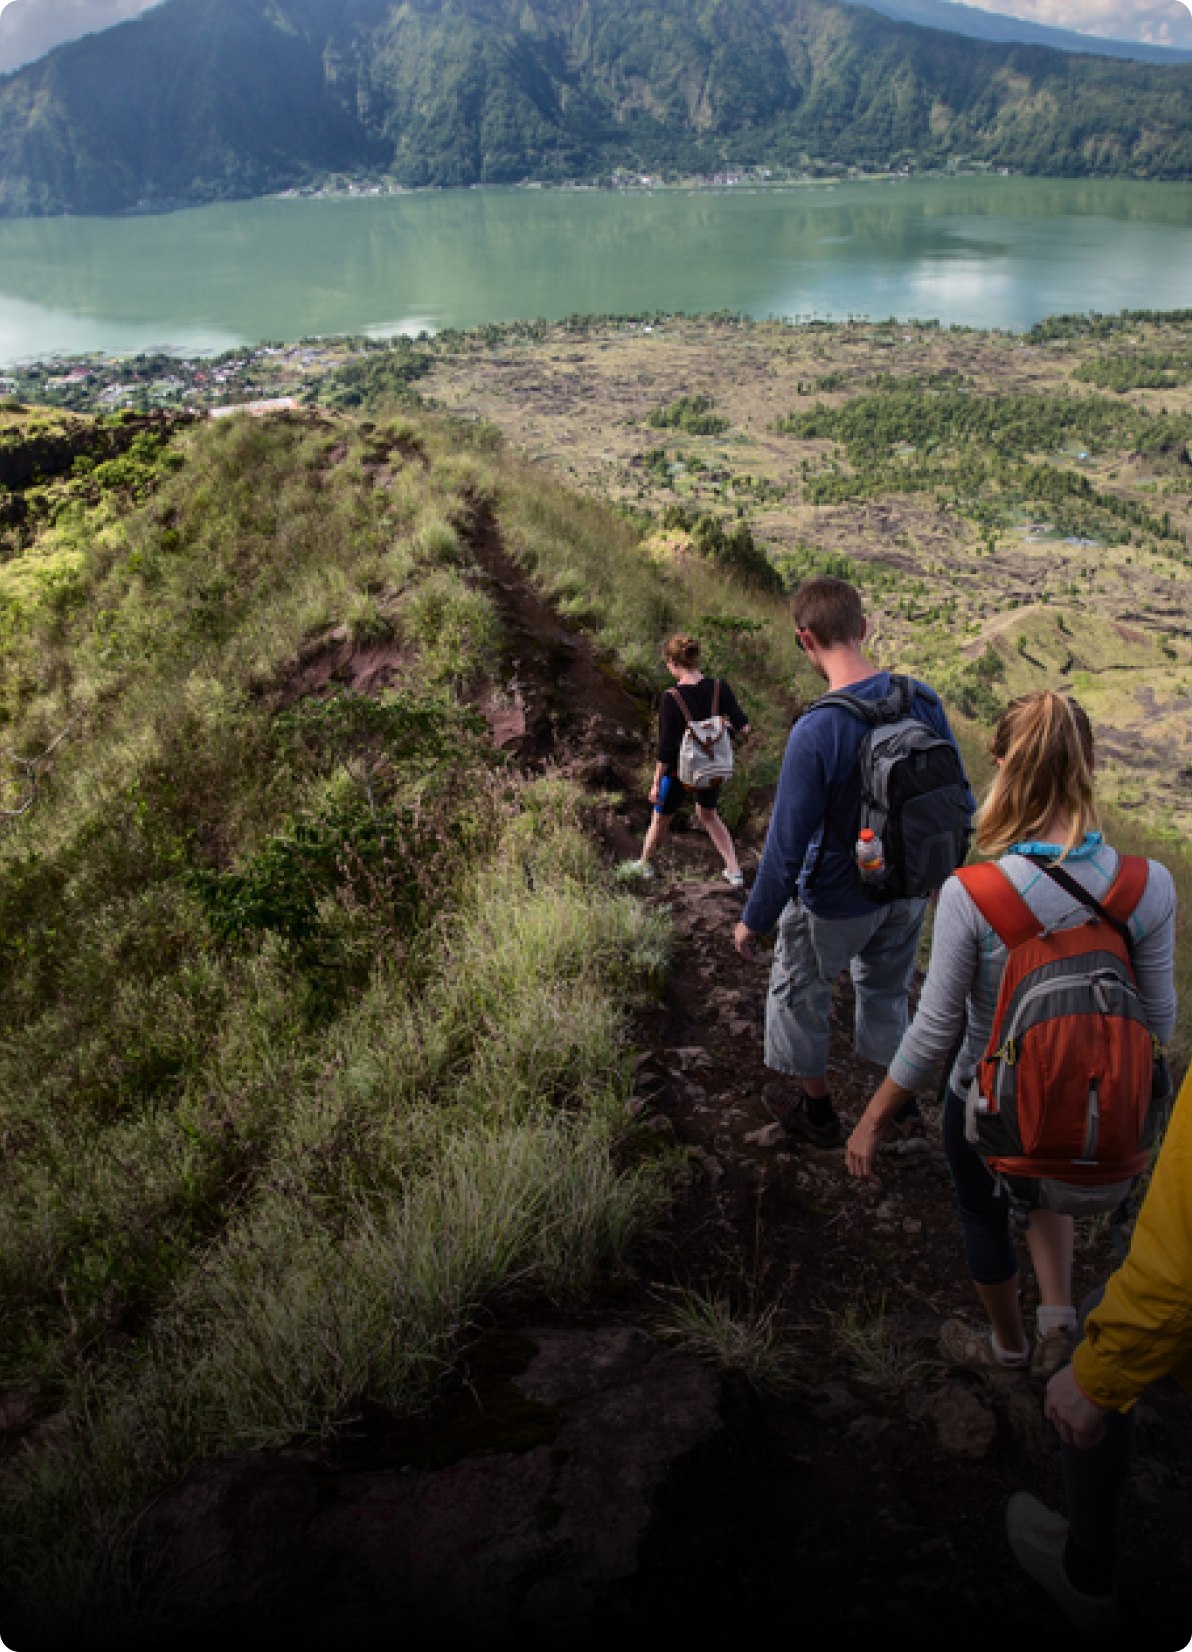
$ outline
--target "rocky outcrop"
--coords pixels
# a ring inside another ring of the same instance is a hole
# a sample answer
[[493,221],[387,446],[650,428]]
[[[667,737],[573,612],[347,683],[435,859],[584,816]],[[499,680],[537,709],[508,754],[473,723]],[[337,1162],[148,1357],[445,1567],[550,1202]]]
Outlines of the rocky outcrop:
[[192,423],[193,416],[157,412],[143,415],[126,415],[120,424],[107,424],[67,416],[25,426],[11,426],[0,435],[0,490],[16,491],[70,473],[75,459],[86,455],[97,463],[123,455],[137,437],[148,430],[166,439],[178,424]]

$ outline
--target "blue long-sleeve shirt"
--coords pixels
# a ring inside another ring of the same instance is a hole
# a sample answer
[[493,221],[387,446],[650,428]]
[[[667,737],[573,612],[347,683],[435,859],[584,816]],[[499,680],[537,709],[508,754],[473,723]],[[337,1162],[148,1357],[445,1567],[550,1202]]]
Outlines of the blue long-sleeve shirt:
[[[771,932],[788,901],[798,895],[812,914],[828,918],[858,917],[874,911],[864,892],[855,862],[854,833],[861,803],[860,748],[868,730],[862,721],[843,708],[812,706],[795,724],[789,736],[777,794],[759,871],[742,920],[755,933]],[[955,745],[943,706],[933,689],[915,682],[911,713]],[[882,671],[848,686],[848,693],[876,702],[890,693],[891,674]],[[834,821],[811,889],[807,887],[808,876],[818,859],[827,815]]]

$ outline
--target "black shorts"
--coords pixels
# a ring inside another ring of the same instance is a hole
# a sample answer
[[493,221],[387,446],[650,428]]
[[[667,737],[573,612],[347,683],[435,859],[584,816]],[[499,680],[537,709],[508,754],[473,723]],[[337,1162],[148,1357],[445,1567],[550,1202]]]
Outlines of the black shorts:
[[698,790],[688,790],[679,781],[677,775],[669,774],[662,781],[663,795],[659,804],[654,805],[655,811],[668,819],[674,815],[684,801],[689,801],[701,808],[715,811],[721,788],[720,783]]

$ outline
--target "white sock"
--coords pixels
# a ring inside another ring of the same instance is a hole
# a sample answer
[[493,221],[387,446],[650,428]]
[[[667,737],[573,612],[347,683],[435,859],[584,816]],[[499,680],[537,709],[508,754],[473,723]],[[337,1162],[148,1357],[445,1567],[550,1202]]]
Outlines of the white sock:
[[1070,1306],[1056,1306],[1050,1307],[1042,1306],[1037,1310],[1036,1322],[1039,1335],[1044,1336],[1050,1331],[1058,1329],[1076,1330],[1078,1317],[1075,1309]]
[[999,1343],[995,1333],[991,1331],[991,1342],[995,1357],[1000,1364],[1010,1366],[1023,1364],[1030,1355],[1029,1343],[1024,1346],[1020,1352],[1016,1354],[1007,1352]]

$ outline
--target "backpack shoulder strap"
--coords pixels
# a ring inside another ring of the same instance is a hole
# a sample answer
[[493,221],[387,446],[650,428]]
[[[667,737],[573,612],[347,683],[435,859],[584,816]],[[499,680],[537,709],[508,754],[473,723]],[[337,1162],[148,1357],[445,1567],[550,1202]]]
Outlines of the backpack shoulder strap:
[[1099,902],[1059,865],[1044,865],[1041,870],[1078,902],[1111,926],[1122,940],[1131,959],[1133,955],[1133,939],[1128,922],[1145,890],[1149,875],[1149,864],[1143,857],[1123,857],[1113,884],[1104,902]]
[[996,862],[988,862],[962,868],[956,874],[972,900],[1006,946],[1011,950],[1044,933],[1044,927],[1014,886],[1010,878]]
[[1144,895],[1149,878],[1150,870],[1149,863],[1145,857],[1123,855],[1113,884],[1102,905],[1107,914],[1121,923],[1127,923]]
[[721,683],[717,678],[714,682],[714,689],[711,715],[714,719],[718,714],[718,711]]
[[914,695],[918,685],[908,676],[900,674],[891,674],[891,694],[880,704],[887,709],[888,720],[894,721],[912,714]]
[[809,712],[818,709],[836,708],[845,710],[870,727],[876,727],[882,719],[881,714],[881,702],[871,702],[850,694],[845,689],[828,693],[817,700],[808,708]]
[[692,727],[692,719],[689,713],[686,703],[676,687],[667,690],[667,693],[675,699],[679,705],[688,727]]

